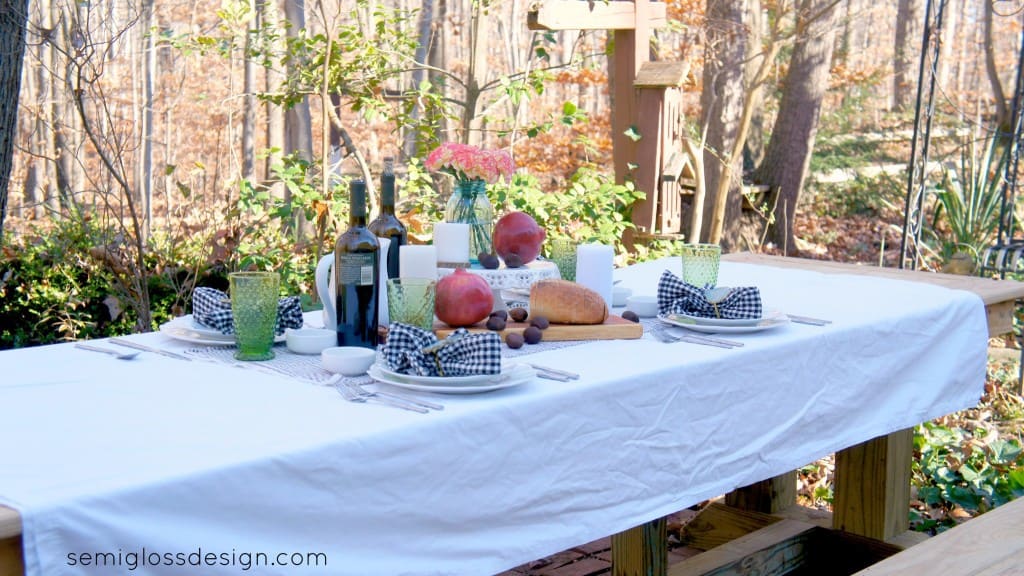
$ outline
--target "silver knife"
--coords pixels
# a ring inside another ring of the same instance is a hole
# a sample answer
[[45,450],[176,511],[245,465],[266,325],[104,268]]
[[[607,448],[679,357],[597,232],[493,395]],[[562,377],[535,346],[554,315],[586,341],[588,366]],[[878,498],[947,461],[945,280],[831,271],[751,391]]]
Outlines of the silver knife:
[[715,345],[721,347],[726,347],[731,348],[744,346],[744,342],[729,340],[718,338],[702,333],[698,334],[683,328],[678,328],[669,332],[669,334],[683,338],[688,338],[690,342],[699,343],[706,343]]
[[819,326],[824,326],[832,323],[831,320],[818,319],[816,318],[787,314],[787,316],[792,322],[797,323]]
[[693,335],[682,335],[679,339],[680,341],[728,349],[734,348],[735,347],[717,340],[704,337],[700,337]]
[[530,363],[525,363],[529,366],[539,371],[548,373],[572,380],[578,379],[580,378],[579,374],[554,368],[539,365]]
[[362,389],[369,394],[386,398],[389,398],[416,405],[426,408],[439,411],[444,410],[444,406],[408,396],[373,390]]
[[183,355],[138,343],[120,338],[110,338],[108,342],[121,346],[154,353],[168,357],[187,361],[191,361],[192,359]]
[[730,347],[741,347],[745,345],[743,342],[729,340],[713,337],[709,335],[705,334],[690,334],[690,337],[702,339],[719,344]]

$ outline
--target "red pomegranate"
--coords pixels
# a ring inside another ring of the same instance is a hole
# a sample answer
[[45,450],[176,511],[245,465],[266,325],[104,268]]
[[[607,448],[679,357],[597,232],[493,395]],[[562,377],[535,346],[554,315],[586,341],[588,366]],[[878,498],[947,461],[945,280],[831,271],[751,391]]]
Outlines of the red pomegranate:
[[469,326],[481,321],[489,315],[492,310],[494,302],[493,292],[489,284],[481,277],[458,268],[454,273],[441,279],[436,286],[435,313],[440,320],[453,327],[460,327]]
[[541,248],[546,236],[545,230],[538,225],[534,218],[523,212],[511,212],[502,217],[496,224],[493,233],[493,244],[495,251],[509,267],[519,267],[512,264],[525,265],[534,260],[540,254]]

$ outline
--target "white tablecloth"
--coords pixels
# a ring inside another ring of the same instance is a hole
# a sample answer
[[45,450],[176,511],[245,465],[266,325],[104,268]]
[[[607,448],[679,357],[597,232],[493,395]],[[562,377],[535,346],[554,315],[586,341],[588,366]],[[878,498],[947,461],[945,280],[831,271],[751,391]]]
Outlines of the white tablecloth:
[[[529,356],[530,361],[580,372],[582,379],[569,383],[539,380],[520,387],[474,396],[436,396],[447,408],[427,416],[380,406],[347,403],[333,390],[278,376],[203,362],[186,362],[145,353],[129,363],[64,345],[0,352],[0,501],[23,514],[26,567],[29,575],[108,573],[80,563],[80,553],[119,552],[123,574],[133,552],[174,563],[213,553],[215,565],[139,567],[144,574],[239,574],[247,553],[325,552],[327,567],[251,567],[252,574],[490,574],[642,523],[747,484],[790,470],[836,450],[976,404],[983,390],[987,332],[984,308],[977,296],[933,286],[856,276],[822,274],[724,262],[720,285],[759,285],[768,308],[834,320],[827,328],[793,324],[760,333],[728,336],[747,345],[729,350],[685,343],[665,344],[650,340],[593,342]],[[662,270],[680,268],[676,258],[615,271],[626,288],[653,295]],[[189,347],[149,333],[138,341],[173,349]]]

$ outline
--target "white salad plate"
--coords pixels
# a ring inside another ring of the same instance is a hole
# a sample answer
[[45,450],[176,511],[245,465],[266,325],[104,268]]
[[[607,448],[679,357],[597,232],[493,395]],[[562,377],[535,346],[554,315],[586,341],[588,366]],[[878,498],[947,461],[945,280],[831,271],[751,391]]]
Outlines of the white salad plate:
[[[659,314],[658,319],[665,323],[698,332],[707,333],[716,333],[729,334],[758,332],[779,327],[790,323],[790,319],[783,314],[763,317],[759,319],[748,320],[743,324],[725,324],[726,320],[718,319],[718,323],[698,323],[693,320],[695,317],[676,314]],[[705,318],[701,320],[715,320]]]
[[[215,329],[204,326],[195,321],[192,315],[188,314],[174,319],[161,325],[160,332],[168,337],[181,341],[198,344],[220,346],[235,346],[235,335],[224,334]],[[285,341],[285,334],[275,336],[275,342],[281,342]]]
[[536,374],[535,369],[523,364],[512,364],[505,366],[500,374],[456,377],[427,377],[396,373],[378,364],[374,364],[367,373],[376,381],[393,386],[410,390],[449,394],[474,394],[518,386],[532,380]]

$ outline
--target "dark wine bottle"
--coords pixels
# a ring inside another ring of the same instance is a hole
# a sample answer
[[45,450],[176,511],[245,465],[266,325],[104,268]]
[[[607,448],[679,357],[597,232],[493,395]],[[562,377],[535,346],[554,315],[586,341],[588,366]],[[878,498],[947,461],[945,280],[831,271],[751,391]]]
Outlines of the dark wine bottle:
[[366,204],[366,186],[363,180],[353,180],[350,185],[350,212],[348,229],[340,235],[336,243],[334,272],[336,281],[337,341],[340,346],[355,346],[375,348],[378,342],[378,328],[379,270],[380,262],[378,241],[366,226],[367,215]]
[[379,215],[369,226],[369,230],[379,237],[391,239],[385,259],[384,254],[381,259],[387,263],[387,272],[388,278],[399,278],[399,247],[408,243],[408,231],[395,214],[396,194],[394,167],[394,159],[386,156],[384,170],[381,176],[381,209]]

